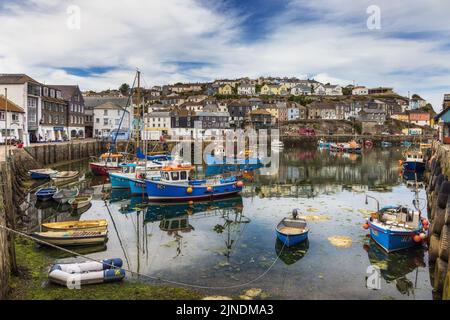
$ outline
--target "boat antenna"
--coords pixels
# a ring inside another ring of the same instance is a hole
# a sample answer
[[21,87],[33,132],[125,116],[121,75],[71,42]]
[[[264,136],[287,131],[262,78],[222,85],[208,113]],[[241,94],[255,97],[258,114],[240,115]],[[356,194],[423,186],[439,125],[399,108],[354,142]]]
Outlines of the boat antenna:
[[377,199],[374,197],[366,194],[365,203],[367,206],[368,202],[368,198],[370,198],[376,201],[377,205],[377,213],[380,209],[380,204],[378,200],[379,199]]

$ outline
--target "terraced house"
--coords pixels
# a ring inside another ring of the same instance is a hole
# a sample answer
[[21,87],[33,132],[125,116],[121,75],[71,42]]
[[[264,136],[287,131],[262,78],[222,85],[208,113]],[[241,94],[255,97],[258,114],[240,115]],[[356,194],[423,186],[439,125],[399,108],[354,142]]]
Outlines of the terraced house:
[[25,111],[25,121],[20,139],[27,145],[30,141],[33,142],[38,141],[39,122],[41,118],[41,84],[37,81],[25,74],[0,74],[0,85],[2,89],[6,88],[7,90],[8,99],[15,103],[18,106]]
[[89,118],[86,118],[85,110],[85,106],[84,99],[78,85],[57,85],[52,87],[60,91],[62,97],[67,103],[66,122],[68,135],[68,139],[78,138],[82,138],[86,137],[86,121],[93,122],[93,114],[88,114]]
[[40,141],[63,141],[68,140],[67,123],[67,102],[62,97],[61,91],[50,86],[42,86],[42,115],[40,121],[39,136],[41,137]]

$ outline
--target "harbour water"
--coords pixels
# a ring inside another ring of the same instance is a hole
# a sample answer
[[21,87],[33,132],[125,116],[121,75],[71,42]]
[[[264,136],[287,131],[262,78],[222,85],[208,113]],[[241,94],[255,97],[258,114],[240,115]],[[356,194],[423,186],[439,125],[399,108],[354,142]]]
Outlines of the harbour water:
[[[278,299],[433,299],[427,252],[422,248],[387,254],[367,237],[368,232],[362,226],[371,210],[377,209],[374,201],[365,202],[365,192],[377,198],[381,204],[396,204],[411,205],[414,194],[401,175],[398,161],[402,158],[402,148],[366,149],[362,155],[337,155],[311,147],[285,147],[280,154],[280,168],[270,175],[262,175],[259,170],[246,173],[246,184],[240,196],[220,201],[171,205],[143,204],[142,197],[131,197],[127,190],[113,190],[104,200],[107,181],[88,174],[88,162],[84,161],[73,163],[63,169],[86,171],[86,179],[81,186],[94,195],[92,206],[83,213],[75,213],[52,202],[30,209],[30,230],[39,229],[39,223],[72,219],[107,219],[109,223],[109,239],[105,247],[74,249],[93,258],[102,259],[116,257],[123,258],[125,267],[140,275],[127,276],[127,281],[140,281],[162,284],[167,280],[172,284],[190,286],[206,294],[236,296],[250,288],[262,289],[263,297]],[[287,248],[277,241],[274,228],[281,219],[289,214],[295,208],[301,216],[306,216],[311,229],[308,243],[294,248]],[[366,288],[367,268],[372,265],[381,268],[380,290]],[[74,258],[49,248],[36,248],[60,261],[68,261]],[[425,191],[421,188],[419,197],[425,202]]]

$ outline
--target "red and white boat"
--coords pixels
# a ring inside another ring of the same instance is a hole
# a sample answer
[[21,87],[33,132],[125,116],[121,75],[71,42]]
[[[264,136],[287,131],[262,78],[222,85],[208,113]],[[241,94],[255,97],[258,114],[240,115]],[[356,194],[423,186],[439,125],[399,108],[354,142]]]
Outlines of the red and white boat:
[[108,176],[110,171],[120,171],[121,169],[120,164],[124,162],[125,158],[125,155],[118,153],[105,153],[100,156],[96,162],[90,162],[90,168],[94,175]]

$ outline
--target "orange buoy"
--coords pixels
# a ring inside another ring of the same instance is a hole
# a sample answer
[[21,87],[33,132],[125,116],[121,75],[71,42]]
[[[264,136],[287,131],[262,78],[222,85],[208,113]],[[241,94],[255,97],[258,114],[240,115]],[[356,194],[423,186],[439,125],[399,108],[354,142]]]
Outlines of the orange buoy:
[[236,183],[236,187],[241,188],[245,185],[244,184],[243,181],[239,181]]
[[186,190],[187,193],[190,194],[194,191],[193,190],[192,187],[188,187]]
[[365,230],[369,229],[369,224],[367,223],[366,222],[363,226],[363,227]]
[[188,203],[191,207],[194,203],[191,199]]
[[403,165],[403,160],[399,160],[399,164],[400,166]]
[[206,192],[212,192],[213,190],[214,189],[210,186],[208,186],[206,190],[208,191]]
[[417,243],[421,242],[422,240],[421,236],[417,234],[415,236],[414,234],[413,240]]

